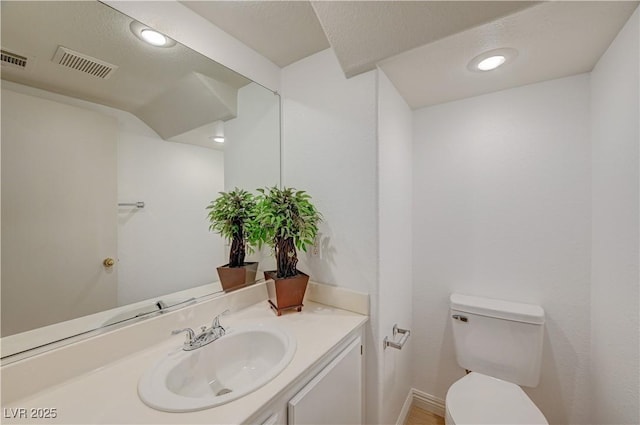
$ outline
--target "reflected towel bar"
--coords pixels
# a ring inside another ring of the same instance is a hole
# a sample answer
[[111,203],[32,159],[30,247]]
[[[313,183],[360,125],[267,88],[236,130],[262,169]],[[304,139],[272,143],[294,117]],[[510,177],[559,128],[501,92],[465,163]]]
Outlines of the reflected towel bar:
[[410,330],[398,328],[396,323],[393,328],[393,338],[394,340],[397,334],[402,334],[400,341],[396,342],[391,340],[387,337],[384,338],[383,343],[383,348],[385,349],[388,347],[397,348],[395,349],[401,350],[407,341],[410,335]]
[[118,203],[118,206],[121,207],[125,207],[129,206],[139,208],[143,208],[145,207],[145,203],[141,201],[133,203]]

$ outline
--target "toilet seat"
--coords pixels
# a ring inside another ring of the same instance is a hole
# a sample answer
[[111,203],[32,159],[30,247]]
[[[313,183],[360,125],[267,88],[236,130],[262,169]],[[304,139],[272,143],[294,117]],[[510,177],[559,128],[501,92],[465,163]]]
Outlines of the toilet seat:
[[446,425],[479,424],[504,424],[517,425],[548,424],[543,414],[518,385],[478,373],[472,372],[454,383],[449,389],[446,396]]

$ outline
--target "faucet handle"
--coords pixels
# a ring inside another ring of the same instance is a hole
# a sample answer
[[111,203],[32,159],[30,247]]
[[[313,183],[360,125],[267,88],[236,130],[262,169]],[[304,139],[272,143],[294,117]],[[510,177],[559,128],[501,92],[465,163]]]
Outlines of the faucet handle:
[[230,310],[228,308],[221,313],[215,316],[213,320],[212,327],[212,329],[218,328],[222,328],[224,330],[220,323],[220,317],[229,313],[230,313]]
[[195,332],[190,328],[185,328],[183,329],[174,330],[170,333],[173,335],[179,334],[183,332],[187,333],[186,337],[185,344],[189,344],[195,340]]

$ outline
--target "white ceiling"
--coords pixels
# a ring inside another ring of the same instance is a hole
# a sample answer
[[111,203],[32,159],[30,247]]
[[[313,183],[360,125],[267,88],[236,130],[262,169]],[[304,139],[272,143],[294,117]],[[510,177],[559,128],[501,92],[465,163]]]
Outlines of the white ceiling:
[[[380,66],[413,109],[531,83],[590,71],[637,6],[638,1],[559,1],[555,2],[469,1],[284,1],[185,1],[185,5],[282,67],[329,47],[333,49],[346,75],[351,76]],[[195,71],[237,88],[249,82],[245,78],[180,45],[167,49],[159,49],[143,44],[128,29],[131,19],[97,2],[2,2],[2,48],[36,59],[32,70],[22,74],[2,67],[2,78],[134,112],[156,108],[151,104],[154,100],[171,97],[169,91]],[[58,44],[120,66],[109,80],[100,80],[54,64],[51,58]],[[478,53],[500,47],[516,48],[520,55],[511,63],[489,73],[470,72],[465,66]],[[174,133],[184,128],[185,122],[175,122]],[[166,108],[158,117],[171,116]],[[208,122],[224,118],[218,115]]]
[[327,49],[330,45],[309,1],[180,1],[185,5],[226,32],[269,59],[278,66],[283,67],[288,65],[312,54]]
[[[383,1],[185,1],[185,5],[282,67],[331,46],[336,55],[346,76],[352,76],[380,66],[413,109],[526,84],[590,71],[637,6],[638,1],[570,1],[546,2],[512,1]],[[479,53],[501,47],[516,48],[520,54],[513,62],[489,73],[470,72],[466,64]]]
[[[490,23],[464,31],[433,43],[425,45],[382,62],[380,66],[412,109],[505,89],[591,71],[637,5],[630,2],[547,2]],[[472,72],[467,69],[468,62],[478,54],[501,47],[509,47],[518,50],[518,56],[509,64],[490,72]]]
[[527,1],[352,1],[336,2],[314,1],[312,5],[346,75],[351,76],[374,69],[379,61],[489,21],[494,20],[519,10],[529,7],[534,3]]

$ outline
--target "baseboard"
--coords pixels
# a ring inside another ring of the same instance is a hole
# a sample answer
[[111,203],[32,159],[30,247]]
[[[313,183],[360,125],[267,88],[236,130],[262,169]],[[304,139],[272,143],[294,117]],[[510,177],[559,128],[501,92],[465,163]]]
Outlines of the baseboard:
[[445,402],[444,400],[413,388],[409,390],[409,392],[397,419],[396,425],[404,425],[407,419],[412,406],[415,406],[422,409],[442,417],[445,417]]
[[426,393],[422,391],[411,388],[403,405],[395,425],[403,425],[406,421],[412,406],[415,406],[444,418],[444,400]]
[[413,389],[410,389],[406,399],[401,410],[397,420],[396,425],[404,425],[406,421],[412,405],[413,403]]
[[413,401],[413,405],[422,409],[443,417],[445,416],[445,402],[444,400],[421,391],[414,388],[411,390]]

